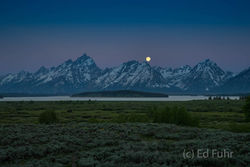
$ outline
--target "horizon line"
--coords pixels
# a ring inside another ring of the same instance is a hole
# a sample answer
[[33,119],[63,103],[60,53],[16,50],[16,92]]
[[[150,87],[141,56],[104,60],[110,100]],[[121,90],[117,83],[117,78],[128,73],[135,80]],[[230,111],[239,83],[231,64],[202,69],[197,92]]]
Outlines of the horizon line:
[[[174,70],[174,69],[178,69],[185,66],[189,66],[189,67],[193,68],[198,64],[203,62],[210,61],[214,63],[220,68],[224,71],[227,72],[232,72],[234,74],[238,74],[250,68],[250,66],[244,69],[240,70],[240,72],[234,72],[230,70],[225,70],[220,67],[217,63],[209,58],[205,58],[203,61],[199,61],[194,65],[185,64],[177,67],[164,66],[164,67],[160,65],[155,65],[153,66],[149,63],[151,62],[137,60],[135,59],[129,60],[119,64],[119,65],[114,66],[110,67],[106,67],[102,68],[98,66],[98,65],[95,61],[93,57],[89,56],[85,53],[83,53],[82,56],[80,56],[74,59],[67,59],[61,63],[57,64],[58,65],[53,65],[49,67],[45,66],[46,65],[41,65],[41,66],[34,70],[20,70],[17,72],[7,72],[4,74],[0,74],[0,76],[2,76],[12,74],[17,74],[21,72],[25,72],[32,73],[32,74],[38,71],[39,69],[44,68],[48,69],[55,68],[67,62],[68,61],[74,62],[78,60],[80,58],[84,56],[86,56],[92,59],[98,68],[102,70],[118,67],[123,64],[126,63],[133,61],[135,61],[139,63],[144,63],[144,62],[150,65],[150,67],[155,67],[168,68]],[[152,57],[151,58],[152,60]]]

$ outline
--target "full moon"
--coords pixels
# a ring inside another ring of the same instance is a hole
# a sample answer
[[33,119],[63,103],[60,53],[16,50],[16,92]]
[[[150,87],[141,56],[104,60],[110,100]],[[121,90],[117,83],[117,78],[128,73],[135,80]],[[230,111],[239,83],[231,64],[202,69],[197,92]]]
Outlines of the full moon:
[[146,57],[146,61],[149,62],[151,61],[151,57]]

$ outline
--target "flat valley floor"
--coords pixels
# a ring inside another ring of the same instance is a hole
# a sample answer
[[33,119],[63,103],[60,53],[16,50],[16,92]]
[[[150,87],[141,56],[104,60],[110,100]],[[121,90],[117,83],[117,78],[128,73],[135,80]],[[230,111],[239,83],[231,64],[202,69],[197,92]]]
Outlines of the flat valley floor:
[[[0,167],[18,167],[22,166],[27,167],[88,167],[101,166],[113,167],[122,166],[126,167],[157,166],[161,167],[170,166],[182,167],[183,166],[211,166],[215,167],[230,166],[237,166],[242,167],[250,165],[250,132],[249,123],[244,122],[244,115],[241,109],[245,101],[239,100],[202,100],[198,101],[178,102],[62,102],[0,102]],[[149,119],[142,119],[154,108],[166,106],[183,106],[189,112],[200,117],[200,125],[197,127],[186,127],[162,123],[154,123]],[[38,119],[40,113],[47,110],[53,110],[59,115],[59,123],[50,125],[39,124]],[[119,119],[131,115],[138,119]],[[230,157],[228,153],[232,153]]]

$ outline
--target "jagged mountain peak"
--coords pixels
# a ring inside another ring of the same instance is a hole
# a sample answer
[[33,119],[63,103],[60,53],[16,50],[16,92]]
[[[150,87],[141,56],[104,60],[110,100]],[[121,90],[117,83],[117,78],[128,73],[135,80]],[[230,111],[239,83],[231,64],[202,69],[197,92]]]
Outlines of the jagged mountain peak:
[[144,69],[144,70],[148,70],[152,69],[150,65],[151,64],[149,64],[146,62],[140,62],[135,60],[131,60],[131,61],[126,62],[117,67],[113,68],[115,70],[122,70],[122,72],[131,72],[129,73],[133,72]]
[[139,64],[139,62],[135,60],[132,60],[122,63],[122,65],[127,65],[128,66],[136,64]]
[[148,62],[144,61],[140,62],[135,60],[130,60],[132,61],[128,61],[122,64],[124,66],[143,66],[151,68],[151,66]]
[[206,60],[199,63],[195,66],[194,65],[194,69],[202,71],[204,70],[208,70],[210,68],[219,68],[220,69],[216,63],[209,59],[206,59]]
[[[20,72],[16,74],[16,78],[18,78],[18,80],[29,78],[33,76],[34,75],[30,72],[22,70],[21,72],[20,70]],[[12,75],[15,76],[15,74]]]
[[48,70],[46,67],[42,66],[35,72],[35,74],[46,73]]
[[185,74],[190,72],[192,69],[192,67],[188,65],[183,65],[185,66],[182,66],[173,70],[173,72],[177,72],[181,74]]
[[142,65],[151,67],[151,65],[146,61],[141,62]]
[[56,67],[53,67],[49,70],[54,71],[59,71],[63,73],[70,73],[78,71],[81,73],[83,73],[91,71],[91,69],[93,69],[102,70],[97,67],[93,59],[85,54],[84,54],[78,58],[74,61],[73,61],[70,59],[59,65],[55,68]]
[[230,93],[250,93],[250,67],[241,72],[237,75],[228,79],[228,80],[225,84],[215,90],[218,92],[218,91]]
[[86,55],[88,54],[84,53],[82,53],[84,54],[76,59],[77,60],[85,60],[90,58],[92,58]]
[[[246,69],[241,72],[237,75],[230,79],[232,80],[236,78],[237,81],[238,79],[239,78],[244,79],[250,81],[250,67]],[[250,86],[250,83],[249,84]]]
[[188,91],[188,90],[192,92],[196,91],[197,92],[208,91],[223,84],[224,83],[231,77],[229,73],[227,73],[220,68],[217,64],[209,59],[204,60],[206,61],[201,62],[194,66],[188,75],[186,75],[182,82],[184,83],[181,85],[185,85],[184,89]]
[[246,73],[250,73],[250,67],[248,67],[248,68],[239,73],[239,75],[245,74]]
[[83,63],[87,65],[95,64],[94,60],[90,57],[88,56],[86,56],[88,55],[84,53],[84,54],[75,60],[74,63]]
[[209,64],[217,64],[215,62],[210,59],[205,59],[206,60],[202,62],[204,63]]
[[72,64],[74,62],[70,59],[68,59],[68,60],[63,63],[65,64]]
[[38,71],[43,71],[48,69],[44,66],[41,66]]
[[217,65],[213,60],[209,59],[205,59],[205,60],[198,63],[197,65],[210,66],[217,66]]
[[[198,77],[205,78],[212,80],[218,80],[216,81],[217,83],[219,79],[220,80],[224,80],[226,75],[230,74],[228,73],[227,73],[223,70],[214,62],[209,59],[207,59],[204,61],[199,63],[195,66],[193,67],[191,71],[190,71],[192,76]],[[215,84],[218,85],[218,83]]]
[[192,67],[188,65],[184,65],[179,68],[180,69],[192,69]]
[[115,67],[109,70],[106,70],[106,73],[105,73],[96,80],[97,85],[102,84],[103,88],[108,89],[114,89],[119,88],[119,87],[124,89],[145,88],[164,88],[168,87],[164,79],[161,75],[160,73],[159,73],[151,67],[149,63],[145,62],[139,62],[135,60],[133,60],[124,63],[117,67]]
[[232,73],[223,71],[217,64],[209,59],[204,60],[193,67],[186,65],[177,68],[159,67],[155,66],[153,67],[146,61],[141,62],[134,60],[128,61],[116,67],[108,68],[103,70],[98,67],[93,59],[85,54],[73,61],[70,59],[57,66],[49,68],[42,67],[34,73],[23,72],[7,75],[0,78],[0,91],[5,92],[9,91],[16,92],[24,91],[40,93],[51,93],[80,92],[86,90],[122,89],[143,89],[168,91],[201,92],[207,91],[219,86],[224,83],[229,79],[232,78]]

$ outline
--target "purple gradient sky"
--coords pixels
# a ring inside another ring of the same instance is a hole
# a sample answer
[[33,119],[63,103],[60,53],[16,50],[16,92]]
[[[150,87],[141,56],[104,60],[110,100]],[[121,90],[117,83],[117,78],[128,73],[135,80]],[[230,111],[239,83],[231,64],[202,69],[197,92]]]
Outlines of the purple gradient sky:
[[[235,10],[225,10],[226,13],[220,12],[219,7],[217,13],[213,12],[210,19],[210,7],[203,13],[197,11],[197,13],[191,12],[193,8],[184,8],[187,12],[179,14],[178,9],[174,9],[170,12],[160,18],[158,13],[154,15],[145,15],[149,20],[143,16],[144,9],[128,17],[124,11],[120,15],[123,17],[114,18],[115,13],[112,10],[109,15],[104,18],[98,15],[98,11],[96,11],[94,16],[89,13],[86,13],[94,20],[86,21],[77,18],[70,20],[75,14],[67,15],[66,20],[62,17],[56,18],[58,22],[48,21],[49,18],[68,12],[60,8],[54,13],[44,14],[38,15],[36,19],[27,17],[36,13],[32,6],[28,8],[34,10],[19,18],[18,13],[15,15],[8,10],[8,3],[5,11],[0,13],[2,18],[6,18],[0,24],[0,74],[5,74],[11,72],[17,72],[21,70],[34,71],[41,66],[51,67],[57,65],[69,59],[74,60],[84,53],[93,58],[98,66],[102,68],[116,66],[126,61],[133,60],[143,61],[148,56],[152,57],[151,66],[157,65],[165,67],[177,67],[188,64],[193,65],[208,58],[214,61],[225,70],[229,70],[234,72],[238,72],[250,66],[250,22],[245,18],[250,18],[250,12],[243,8],[245,3],[237,5],[242,8]],[[228,13],[234,16],[234,12],[240,11],[244,11],[235,17],[227,17]],[[115,12],[119,12],[119,6],[114,6]],[[189,13],[191,20],[184,21]],[[153,10],[158,11],[162,8],[157,6]],[[193,6],[194,10],[201,6]],[[126,11],[131,8],[128,4]],[[98,10],[103,9],[99,5]],[[137,9],[135,4],[134,10]],[[165,11],[164,7],[161,11]],[[25,5],[22,6],[25,10]],[[80,14],[76,12],[77,16]]]

